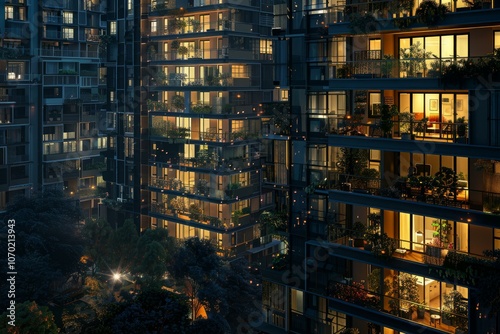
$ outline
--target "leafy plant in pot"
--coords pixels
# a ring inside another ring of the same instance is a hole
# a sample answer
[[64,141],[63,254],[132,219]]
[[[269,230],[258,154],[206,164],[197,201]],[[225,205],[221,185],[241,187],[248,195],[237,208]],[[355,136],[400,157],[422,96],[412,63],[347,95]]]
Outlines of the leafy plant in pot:
[[366,230],[366,226],[362,222],[358,221],[353,224],[352,229],[352,236],[354,240],[354,247],[363,247],[364,245],[364,237]]
[[412,136],[413,132],[414,120],[414,114],[407,112],[401,112],[403,113],[399,113],[399,126],[401,135],[401,139],[410,140],[408,139],[413,139]]
[[456,333],[467,333],[468,325],[468,307],[467,303],[464,299],[462,294],[458,290],[453,290],[448,293],[444,295],[443,302],[443,308],[444,314],[443,319],[443,323],[457,327]]
[[466,137],[467,127],[467,123],[465,119],[465,117],[460,117],[456,119],[457,127],[457,136],[460,138],[464,138]]
[[394,116],[398,115],[398,109],[396,105],[392,105],[382,104],[376,106],[381,109],[379,114],[381,115],[379,124],[380,128],[384,134],[385,139],[386,138],[390,138],[394,124],[393,119]]
[[433,56],[431,52],[428,52],[421,48],[421,42],[416,43],[411,45],[407,48],[400,48],[401,70],[409,77],[418,77],[423,75],[423,71],[427,68],[426,64],[426,60]]

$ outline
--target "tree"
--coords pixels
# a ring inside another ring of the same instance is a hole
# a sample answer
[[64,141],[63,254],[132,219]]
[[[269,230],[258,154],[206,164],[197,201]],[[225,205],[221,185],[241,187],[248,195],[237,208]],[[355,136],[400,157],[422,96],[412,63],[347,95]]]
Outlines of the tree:
[[126,219],[123,225],[114,232],[112,239],[112,251],[113,249],[111,260],[109,264],[111,269],[122,272],[129,271],[134,262],[134,257],[136,254],[136,246],[138,239],[138,234],[137,229],[132,219]]
[[144,289],[135,299],[123,302],[115,302],[108,304],[96,320],[91,323],[82,326],[82,333],[92,334],[123,333],[128,333],[132,334],[137,333],[185,333],[188,327],[188,308],[186,299],[182,296],[159,288]]
[[148,284],[160,281],[172,261],[173,255],[176,250],[176,246],[175,239],[168,236],[168,230],[159,228],[154,230],[148,229],[144,233],[138,240],[136,247],[135,263],[132,268],[131,272],[134,274],[143,276],[142,282]]
[[[21,198],[14,202],[8,209],[4,219],[15,219],[16,245],[16,269],[24,273],[18,277],[18,283],[16,287],[16,298],[17,302],[32,300],[39,302],[48,298],[53,294],[56,286],[67,280],[69,276],[78,277],[77,273],[81,269],[79,261],[83,253],[83,240],[81,236],[79,223],[83,217],[78,205],[78,201],[64,197],[61,192],[45,192],[37,194],[30,198]],[[7,224],[5,223],[0,234],[5,241],[7,234]],[[8,288],[3,280],[2,285],[2,293]]]
[[87,219],[82,231],[85,242],[85,263],[92,266],[92,273],[95,274],[99,269],[106,268],[106,263],[110,260],[111,252],[111,241],[113,237],[113,231],[107,220],[97,219]]
[[56,326],[53,313],[45,306],[39,306],[35,301],[27,301],[16,305],[15,326],[8,325],[9,318],[8,317],[9,312],[5,312],[1,315],[2,319],[0,323],[0,333],[19,334],[29,333],[46,334],[59,333],[59,328]]
[[176,254],[171,269],[173,276],[185,285],[185,292],[191,301],[192,314],[196,315],[203,305],[209,319],[217,322],[225,332],[238,326],[238,318],[246,316],[254,310],[253,302],[256,298],[260,300],[260,289],[257,285],[258,280],[249,271],[248,263],[242,259],[229,262],[225,262],[218,257],[216,249],[208,240],[201,240],[194,238],[185,241]]

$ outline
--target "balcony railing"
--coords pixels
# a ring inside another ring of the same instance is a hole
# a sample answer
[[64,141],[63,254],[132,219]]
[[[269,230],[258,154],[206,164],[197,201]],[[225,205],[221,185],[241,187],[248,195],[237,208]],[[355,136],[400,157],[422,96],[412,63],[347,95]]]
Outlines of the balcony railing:
[[[442,142],[467,143],[468,139],[468,124],[461,122],[452,122],[450,121],[440,122],[438,117],[424,121],[416,120],[411,122],[395,121],[390,132],[392,139],[410,139],[432,141],[434,140]],[[334,116],[326,115],[326,118],[309,118],[311,133],[353,136],[381,137],[385,136],[378,120],[366,123],[361,122],[350,116]],[[402,128],[414,128],[407,136],[402,133]]]
[[[413,185],[410,181],[404,178],[396,180],[393,184],[388,187],[382,187],[381,179],[365,177],[358,175],[351,175],[333,172],[330,172],[328,178],[318,183],[308,186],[313,190],[326,190],[330,189],[346,191],[405,200],[421,202],[434,205],[450,207],[454,207],[498,214],[500,211],[500,193],[489,192],[481,190],[471,189],[466,181],[457,181],[456,187],[446,187],[444,188],[429,186],[424,183],[418,186]],[[444,190],[447,195],[442,195]]]
[[72,57],[85,58],[99,58],[99,53],[95,51],[79,50],[72,50],[62,49],[48,48],[46,49],[37,49],[35,52],[38,56],[43,57],[69,57],[74,58]]
[[[405,19],[412,19],[415,23],[417,18],[410,16],[415,14],[416,6],[413,11],[409,13],[395,13],[389,9],[394,6],[392,1],[371,1],[373,2],[351,3],[347,5],[341,5],[328,7],[322,3],[306,6],[306,10],[322,10],[323,14],[312,14],[319,18],[310,22],[311,27],[320,27],[325,25],[349,22],[351,14],[357,14],[372,13],[375,19],[380,21],[381,28],[391,28],[398,27],[387,21],[381,21],[379,20]],[[476,2],[477,6],[471,7],[466,6],[466,2],[452,2],[448,3],[448,10],[452,13],[473,10],[490,10],[492,7],[497,8],[497,0],[495,0],[495,6],[492,6],[492,1]]]
[[[190,50],[185,54],[181,54],[177,51],[173,50],[169,52],[148,54],[148,60],[153,61],[162,61],[185,60],[214,59],[233,59],[254,60],[258,60],[263,58],[262,54],[257,53],[251,50],[247,50],[227,48],[223,48],[221,49],[198,49]],[[267,57],[266,60],[271,60],[271,58]]]

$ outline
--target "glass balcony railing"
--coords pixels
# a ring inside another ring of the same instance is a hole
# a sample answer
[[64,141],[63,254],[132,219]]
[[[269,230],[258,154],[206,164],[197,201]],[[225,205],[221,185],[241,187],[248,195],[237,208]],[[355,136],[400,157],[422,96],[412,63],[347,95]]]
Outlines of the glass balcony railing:
[[259,138],[261,133],[242,130],[242,131],[225,132],[201,131],[189,131],[183,132],[183,136],[179,136],[178,132],[168,132],[168,130],[162,128],[152,127],[151,135],[157,137],[162,137],[174,139],[187,139],[204,141],[219,142],[233,142],[251,140],[255,140]]
[[[394,139],[410,139],[432,141],[460,143],[468,143],[468,124],[465,122],[440,122],[433,118],[408,122],[394,120],[391,130],[387,132]],[[335,116],[326,115],[325,118],[321,118],[309,117],[310,133],[333,135],[360,136],[373,137],[387,137],[382,129],[379,119],[372,122],[363,122],[349,115],[345,116]],[[314,116],[314,114],[309,115]]]
[[263,54],[257,53],[251,50],[247,50],[232,48],[222,48],[216,49],[210,48],[212,49],[188,49],[187,51],[183,51],[183,49],[177,50],[171,50],[170,52],[158,53],[149,53],[147,56],[147,60],[152,61],[163,61],[186,60],[216,59],[232,59],[255,60],[272,60],[271,54]]
[[[328,7],[323,3],[305,6],[306,10],[310,11],[310,15],[316,19],[310,21],[311,27],[320,27],[326,25],[350,22],[350,16],[353,14],[363,15],[365,13],[372,13],[375,20],[379,21],[381,28],[394,28],[399,27],[398,23],[394,24],[382,20],[407,20],[408,24],[412,24],[417,23],[417,19],[414,15],[417,8],[416,6],[410,11],[401,11],[394,9],[394,1],[373,1],[369,2],[353,3],[345,5],[332,6]],[[493,8],[498,8],[498,0],[490,1],[474,2],[474,6],[468,6],[466,2],[452,2],[446,3],[450,13],[461,12],[467,12],[473,10],[489,10]]]
[[212,199],[229,200],[251,196],[259,190],[259,186],[257,185],[230,187],[224,190],[214,188],[207,184],[187,185],[180,180],[170,178],[164,179],[153,177],[150,184],[151,186],[165,190],[169,190],[173,192],[178,192],[184,194],[188,194],[212,198]]

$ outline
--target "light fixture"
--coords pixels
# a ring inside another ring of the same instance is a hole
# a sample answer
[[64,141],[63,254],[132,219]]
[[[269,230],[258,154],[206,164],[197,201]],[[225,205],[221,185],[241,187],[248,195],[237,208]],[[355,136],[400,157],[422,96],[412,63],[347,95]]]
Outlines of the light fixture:
[[419,231],[416,232],[417,235],[423,235],[423,232],[419,230]]

